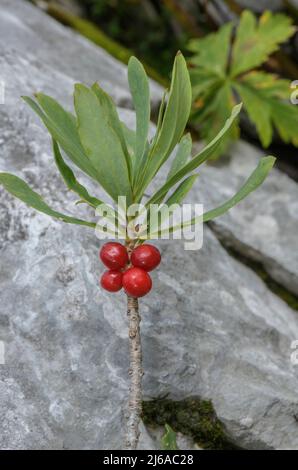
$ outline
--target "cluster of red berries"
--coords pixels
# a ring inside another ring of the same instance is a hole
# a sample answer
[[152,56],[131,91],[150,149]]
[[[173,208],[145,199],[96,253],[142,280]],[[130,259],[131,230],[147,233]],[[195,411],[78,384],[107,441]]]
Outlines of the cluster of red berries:
[[141,297],[149,293],[152,287],[152,281],[148,272],[156,268],[159,264],[161,260],[161,256],[159,250],[152,245],[144,244],[139,246],[134,249],[129,257],[126,247],[119,243],[115,242],[109,242],[102,247],[99,254],[101,260],[109,270],[104,272],[101,278],[100,283],[103,288],[110,292],[117,292],[123,287],[127,295],[134,297]]

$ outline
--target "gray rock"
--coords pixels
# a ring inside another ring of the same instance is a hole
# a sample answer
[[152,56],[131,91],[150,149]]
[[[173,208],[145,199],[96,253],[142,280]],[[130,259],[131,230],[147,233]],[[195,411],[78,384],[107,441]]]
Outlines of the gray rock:
[[266,10],[278,11],[283,9],[283,1],[281,0],[237,0],[237,2],[241,7],[252,10],[257,13],[261,13]]
[[[275,168],[267,180],[259,189],[222,217],[214,220],[212,226],[220,238],[244,255],[262,263],[272,278],[294,293],[298,294],[298,186],[293,180]],[[231,158],[218,166],[203,166],[200,172],[200,182],[197,186],[197,198],[206,204],[206,209],[214,207],[219,203],[231,197],[241,185],[257,164],[262,152],[244,141],[240,141],[234,145],[231,151]]]
[[[123,411],[128,391],[128,348],[125,298],[123,294],[111,295],[98,289],[97,278],[102,270],[97,257],[99,243],[92,230],[60,223],[35,212],[12,198],[0,187],[1,224],[0,229],[1,253],[0,280],[0,339],[5,345],[5,364],[1,366],[0,401],[1,424],[0,449],[116,449],[122,447]],[[297,397],[298,373],[290,361],[292,340],[298,339],[298,316],[282,301],[269,291],[255,274],[228,255],[207,226],[203,249],[197,252],[184,252],[182,242],[159,242],[164,257],[161,268],[153,273],[154,291],[141,301],[145,377],[144,384],[145,399],[167,393],[174,399],[196,396],[211,400],[231,439],[239,445],[250,449],[267,448],[295,449],[298,445],[297,426],[298,401]],[[21,174],[54,207],[83,216],[94,217],[84,206],[73,206],[75,198],[66,191],[51,157],[49,137],[37,119],[19,102],[6,102],[0,109],[1,169]],[[49,60],[43,69],[40,61],[27,61],[22,68],[23,48],[2,56],[1,73],[5,72],[9,88],[15,93],[32,92],[31,82],[53,93],[67,105],[74,74],[72,65],[62,71]],[[40,30],[40,37],[49,35],[64,34],[62,27],[48,19]],[[144,428],[140,447],[151,448],[157,445]],[[133,125],[133,115],[127,111],[120,111],[128,125]],[[88,188],[99,197],[103,197],[103,192],[91,183]],[[14,1],[17,12],[30,6]],[[16,17],[16,35],[22,21]],[[15,16],[11,10],[10,21]]]
[[[8,102],[18,99],[18,95],[12,89],[11,79],[6,74],[2,67],[2,61],[8,63],[14,76],[13,82],[18,82],[22,93],[41,91],[41,86],[44,93],[55,93],[59,98],[60,88],[57,84],[61,81],[67,79],[70,84],[79,81],[90,85],[97,80],[105,90],[112,95],[118,104],[127,107],[132,107],[130,94],[128,90],[126,66],[112,57],[106,52],[70,29],[63,26],[40,10],[24,0],[1,0],[0,33],[0,56],[1,60],[0,79],[5,81],[7,90],[6,94]],[[150,81],[153,106],[157,106],[162,96],[162,88],[154,82]],[[46,83],[41,80],[48,73],[49,77]],[[25,72],[26,68],[31,74]]]

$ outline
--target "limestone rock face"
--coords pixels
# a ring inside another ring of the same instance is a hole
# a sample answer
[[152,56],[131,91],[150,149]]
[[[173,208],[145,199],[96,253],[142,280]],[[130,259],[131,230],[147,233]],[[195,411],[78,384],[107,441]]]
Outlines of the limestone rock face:
[[[60,223],[35,212],[12,198],[0,187],[0,339],[5,344],[5,364],[1,365],[0,397],[1,449],[117,449],[122,447],[123,411],[128,391],[128,348],[125,298],[123,294],[111,295],[99,289],[97,279],[102,269],[98,260],[99,241],[92,230]],[[216,413],[225,426],[229,438],[238,445],[250,449],[270,448],[297,449],[298,370],[291,362],[291,342],[298,338],[298,315],[271,292],[255,274],[228,254],[209,228],[205,226],[204,247],[198,252],[184,251],[183,242],[165,241],[158,243],[164,257],[160,268],[153,273],[154,290],[141,301],[144,366],[144,391],[146,399],[168,393],[174,400],[193,396],[212,400]],[[104,56],[108,63],[115,62],[104,53],[48,18],[27,3],[14,0],[1,3],[0,35],[11,34],[12,48],[1,41],[1,75],[7,84],[6,103],[0,106],[0,169],[22,175],[53,207],[90,217],[95,216],[82,206],[74,206],[75,198],[66,191],[54,165],[47,132],[35,117],[16,96],[39,89],[50,93],[69,106],[73,81],[91,79],[92,67],[84,62],[90,57],[114,93],[118,86],[125,97],[128,90],[119,72],[125,68],[116,63],[113,71],[97,58]],[[217,191],[229,196],[225,177],[212,168]],[[140,448],[157,448],[158,444],[143,427]],[[65,38],[65,51],[53,54],[51,43]],[[103,191],[79,176],[95,196],[104,197]],[[128,110],[120,110],[122,118],[131,127],[135,116]],[[240,240],[245,229],[229,218],[229,231],[234,223]],[[284,215],[284,223],[293,224],[296,216],[293,211]],[[68,47],[77,57],[76,65],[65,58]],[[243,175],[232,165],[235,175],[230,179],[237,185]],[[258,248],[260,234],[254,226],[254,243]],[[213,203],[199,178],[204,197]],[[262,205],[258,204],[253,213],[262,212]],[[271,245],[280,244],[280,238],[274,238]],[[274,175],[268,185],[278,184]],[[242,221],[247,216],[242,203]],[[192,201],[198,202],[196,189]],[[37,51],[36,40],[43,52]]]
[[[90,85],[96,81],[116,100],[117,104],[131,107],[131,100],[126,77],[126,66],[80,35],[61,25],[25,0],[1,0],[0,37],[1,79],[5,80],[7,104],[19,100],[18,89],[23,94],[41,91],[55,95],[59,100],[61,95],[65,94],[63,89],[58,85],[61,81],[69,82],[68,90],[71,89],[72,84],[79,81]],[[162,97],[162,88],[151,80],[151,90],[152,102],[155,107]],[[5,79],[8,71],[13,75],[13,80]],[[46,75],[47,81],[43,80]]]
[[[222,217],[215,219],[212,225],[219,237],[246,256],[262,263],[273,279],[297,295],[298,293],[298,185],[291,178],[274,168],[269,177],[259,189]],[[200,182],[197,186],[197,195],[206,205],[207,209],[232,196],[257,165],[258,161],[262,155],[261,151],[247,143],[240,141],[231,148],[229,160],[223,165],[219,162],[217,166],[202,166]]]

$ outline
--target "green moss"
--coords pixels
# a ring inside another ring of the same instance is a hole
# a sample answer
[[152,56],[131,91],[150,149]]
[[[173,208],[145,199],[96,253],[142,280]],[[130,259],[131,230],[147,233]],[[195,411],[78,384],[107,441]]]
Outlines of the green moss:
[[[133,51],[126,48],[107,36],[107,35],[91,22],[71,14],[62,8],[54,4],[49,4],[47,8],[47,13],[63,24],[72,28],[105,50],[121,62],[127,64],[129,59],[133,55]],[[167,88],[169,82],[162,77],[151,67],[145,64],[143,64],[149,76]]]
[[193,438],[196,443],[201,447],[207,449],[233,449],[235,448],[229,441],[225,434],[224,428],[222,424],[218,419],[213,408],[211,401],[202,400],[195,398],[189,398],[184,400],[178,401],[162,398],[158,398],[153,400],[143,402],[143,420],[146,425],[162,425],[169,424],[175,432],[180,432]]

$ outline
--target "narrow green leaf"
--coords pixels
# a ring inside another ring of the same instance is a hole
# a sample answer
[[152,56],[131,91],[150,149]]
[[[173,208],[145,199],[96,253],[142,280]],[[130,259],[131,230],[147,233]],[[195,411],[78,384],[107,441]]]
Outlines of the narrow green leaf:
[[190,133],[188,133],[184,136],[183,136],[177,148],[177,151],[175,156],[173,159],[169,172],[167,176],[167,180],[168,180],[175,174],[184,166],[191,155],[192,143],[192,141]]
[[237,193],[230,199],[223,204],[216,208],[206,212],[202,216],[196,217],[185,223],[180,226],[171,227],[170,232],[174,232],[175,230],[190,226],[200,222],[207,222],[216,218],[222,215],[236,205],[242,200],[259,187],[264,181],[268,175],[274,164],[277,158],[270,156],[261,158],[261,159],[257,167],[250,176],[245,183]]
[[227,120],[224,126],[214,139],[200,152],[195,156],[188,162],[175,174],[148,200],[147,205],[154,203],[160,203],[171,188],[177,183],[186,175],[193,171],[200,165],[205,162],[208,158],[212,156],[221,142],[227,132],[228,132],[239,113],[242,105],[240,104],[234,107],[232,111],[231,115]]
[[65,163],[61,154],[59,148],[58,144],[53,140],[53,149],[55,161],[58,168],[68,188],[73,191],[80,196],[81,200],[83,200],[79,202],[86,202],[91,206],[95,208],[99,205],[103,203],[102,201],[94,197],[90,196],[86,188],[79,183],[74,174],[71,168]]
[[172,428],[167,424],[165,424],[165,433],[162,437],[162,446],[163,450],[178,450],[178,448],[176,438],[176,434]]
[[99,176],[101,185],[116,202],[119,196],[126,196],[128,205],[132,200],[132,194],[129,176],[129,170],[127,166],[126,158],[123,152],[120,139],[107,120],[105,110],[103,106],[101,106],[95,93],[84,85],[78,84],[75,87],[74,100],[76,112],[78,120],[78,132],[84,149]]
[[7,191],[22,201],[29,206],[45,214],[68,223],[87,226],[95,229],[96,223],[86,221],[69,216],[65,215],[50,208],[43,200],[40,195],[31,189],[23,180],[16,176],[11,174],[5,173],[0,173],[0,182]]
[[199,174],[195,174],[188,177],[178,186],[170,197],[166,200],[165,204],[169,206],[173,204],[180,204],[185,197],[191,189],[196,180]]
[[75,117],[66,111],[52,98],[42,94],[37,94],[36,96],[41,108],[40,108],[36,102],[29,97],[24,96],[23,99],[41,119],[53,138],[53,139],[57,141],[68,156],[73,162],[77,166],[89,176],[97,181],[98,181],[98,177],[81,144],[76,127]]
[[136,133],[135,152],[136,162],[135,160],[136,167],[134,170],[136,176],[138,175],[139,171],[143,164],[149,129],[150,119],[150,100],[149,81],[143,66],[135,57],[131,57],[128,64],[128,77],[129,85],[136,113]]
[[131,167],[131,161],[127,147],[122,125],[122,124],[119,118],[115,104],[112,99],[98,84],[99,83],[94,83],[91,88],[96,95],[99,101],[100,106],[101,106],[106,117],[106,120],[117,135],[120,141],[124,155],[125,155],[127,166],[129,170],[129,175],[131,175],[132,168]]
[[159,109],[158,118],[156,127],[156,131],[151,143],[150,143],[152,148],[153,148],[159,136],[161,129],[163,121],[164,114],[166,106],[166,99],[168,92],[168,90],[166,89],[163,94],[161,103]]
[[158,137],[147,158],[143,173],[143,177],[141,183],[138,187],[139,195],[142,193],[160,168],[170,155],[176,145],[180,140],[188,120],[190,112],[192,95],[189,75],[184,57],[181,53],[178,53],[175,59],[170,90],[169,97],[162,124]]

